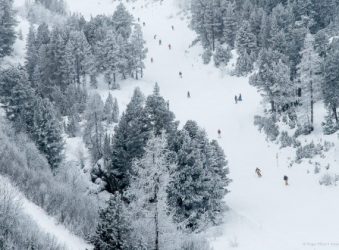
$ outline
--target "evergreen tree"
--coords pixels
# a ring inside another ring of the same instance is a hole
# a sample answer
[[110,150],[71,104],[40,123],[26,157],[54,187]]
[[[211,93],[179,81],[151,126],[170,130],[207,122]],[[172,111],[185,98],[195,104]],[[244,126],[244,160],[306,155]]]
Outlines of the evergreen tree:
[[102,125],[102,121],[104,118],[104,105],[101,98],[99,94],[95,93],[90,98],[87,104],[87,107],[85,112],[86,122],[84,133],[84,140],[89,147],[89,151],[90,151],[93,163],[96,163],[103,155],[102,148],[104,136],[104,130]]
[[138,79],[140,72],[140,76],[143,77],[143,70],[145,67],[143,61],[146,57],[147,49],[144,48],[145,41],[143,40],[142,31],[140,25],[136,24],[134,27],[133,33],[132,33],[130,41],[131,45],[131,55],[132,67],[134,67],[130,70],[135,71],[135,78]]
[[112,120],[115,124],[116,123],[119,121],[119,109],[118,102],[116,98],[114,98],[113,107],[112,116]]
[[49,163],[52,170],[55,170],[60,164],[63,159],[63,142],[60,124],[57,119],[55,111],[52,105],[48,99],[42,99],[38,98],[35,103],[34,110],[33,123],[32,138],[36,143],[40,151],[44,153]]
[[234,3],[230,2],[227,2],[227,6],[225,12],[225,13],[223,16],[223,27],[224,25],[223,32],[223,38],[228,45],[232,48],[234,47],[237,29],[237,19],[235,11],[235,7]]
[[339,42],[335,40],[332,42],[330,50],[325,60],[324,65],[324,79],[322,87],[323,92],[324,102],[327,107],[331,112],[331,115],[335,120],[338,128],[339,121],[337,112],[337,108],[339,103],[339,73],[337,69],[339,62]]
[[0,0],[0,54],[0,59],[6,56],[10,55],[13,49],[12,47],[15,41],[16,37],[15,30],[14,30],[16,23],[15,17],[15,13],[13,9],[13,0]]
[[132,98],[126,109],[125,113],[123,113],[118,125],[115,127],[115,131],[113,139],[112,151],[113,151],[111,159],[112,163],[108,168],[109,175],[108,186],[108,191],[112,192],[124,190],[129,184],[129,176],[131,169],[133,158],[140,158],[144,152],[144,148],[149,137],[149,132],[144,122],[145,117],[143,108],[144,104],[144,97],[139,88],[136,88]]
[[30,82],[34,85],[34,81],[33,77],[35,68],[38,60],[38,52],[36,40],[36,35],[35,30],[33,25],[31,25],[29,29],[29,32],[27,37],[26,50],[26,58],[25,64],[26,70],[28,74]]
[[252,33],[250,25],[248,21],[244,21],[237,34],[236,39],[236,47],[240,55],[241,54],[247,53],[250,54],[255,54],[257,50],[257,43],[255,35]]
[[[172,221],[172,217],[168,210],[167,191],[170,175],[170,169],[173,168],[168,161],[168,153],[165,135],[164,133],[157,137],[151,136],[146,145],[144,154],[141,158],[134,161],[132,171],[133,175],[130,186],[127,190],[127,197],[130,202],[129,208],[131,212],[131,216],[134,230],[133,237],[137,242],[141,242],[145,249],[179,249],[177,245],[179,235],[177,229],[177,225]],[[170,246],[167,242],[171,242]]]
[[110,198],[108,202],[107,207],[101,210],[99,216],[99,222],[96,228],[95,235],[92,237],[91,242],[94,246],[94,250],[124,250],[133,249],[132,244],[134,240],[131,236],[132,229],[131,228],[131,222],[128,215],[126,208],[121,195],[117,192]]
[[113,109],[114,107],[113,98],[110,92],[105,102],[103,113],[104,118],[109,124],[113,122]]
[[224,209],[223,197],[228,192],[226,188],[230,181],[227,177],[228,171],[226,167],[227,163],[224,155],[221,149],[215,141],[209,142],[204,131],[199,128],[196,123],[192,121],[188,121],[178,135],[173,148],[177,154],[177,166],[173,171],[168,190],[169,198],[169,203],[174,214],[174,218],[177,223],[183,223],[188,231],[198,231],[209,225],[215,225],[220,223]]
[[302,104],[303,112],[307,112],[307,116],[306,125],[309,125],[312,130],[314,119],[314,103],[321,98],[321,81],[322,83],[321,68],[322,62],[318,54],[314,48],[314,39],[312,35],[308,34],[305,39],[304,47],[301,53],[301,62],[298,66],[298,74],[299,78],[298,80],[300,91],[301,98],[300,99]]
[[169,136],[170,144],[174,137],[177,129],[177,123],[174,121],[175,117],[174,113],[169,110],[166,102],[164,98],[160,94],[160,88],[156,82],[153,92],[153,94],[147,97],[145,108],[145,115],[147,126],[149,131],[153,131],[156,135],[160,135],[164,129]]
[[125,6],[121,3],[120,3],[113,14],[112,19],[113,26],[117,35],[121,35],[125,40],[130,37],[132,31],[132,27],[133,17],[127,10]]

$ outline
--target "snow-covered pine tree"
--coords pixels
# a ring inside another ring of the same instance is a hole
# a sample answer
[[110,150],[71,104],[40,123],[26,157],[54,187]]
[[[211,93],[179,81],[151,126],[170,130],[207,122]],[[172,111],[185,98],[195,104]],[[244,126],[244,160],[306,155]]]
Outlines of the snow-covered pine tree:
[[95,163],[103,156],[102,150],[102,146],[104,137],[104,131],[102,123],[104,116],[103,109],[104,111],[104,104],[99,94],[95,93],[89,99],[85,113],[86,123],[83,137],[85,142],[89,147],[90,155],[91,153],[92,162]]
[[103,41],[98,44],[98,50],[97,57],[99,68],[99,70],[105,74],[105,79],[109,86],[109,88],[112,88],[112,85],[115,85],[117,80],[118,66],[118,61],[121,55],[119,55],[119,49],[117,41],[117,38],[114,32],[110,31],[108,31]]
[[140,77],[143,77],[143,70],[145,67],[144,62],[143,62],[146,57],[147,49],[144,47],[145,43],[140,25],[136,24],[134,27],[130,40],[131,48],[131,57],[130,61],[132,61],[132,67],[131,71],[136,73],[135,74],[135,78],[137,79],[139,78],[139,74],[140,72]]
[[69,36],[69,39],[66,46],[66,59],[69,64],[70,69],[72,69],[72,73],[75,77],[74,81],[78,84],[82,83],[85,84],[86,82],[86,77],[93,73],[94,62],[94,58],[91,50],[91,46],[88,43],[83,31],[72,31]]
[[16,24],[15,15],[15,13],[13,9],[13,0],[0,0],[0,24],[1,22],[0,29],[0,58],[10,55],[13,49],[12,47],[14,43],[16,38],[16,34],[14,29]]
[[145,125],[144,102],[144,97],[139,88],[136,88],[132,98],[115,129],[113,140],[112,151],[111,164],[108,168],[109,175],[108,186],[108,191],[112,192],[125,190],[129,183],[130,174],[133,158],[140,158],[144,152],[144,148],[149,137],[149,133],[148,129]]
[[113,27],[115,31],[115,32],[118,36],[120,35],[126,40],[130,37],[132,30],[133,17],[127,10],[125,6],[121,3],[117,6],[117,7],[113,14],[112,19]]
[[226,8],[225,12],[223,16],[223,36],[222,40],[223,40],[232,48],[234,47],[235,43],[237,28],[237,19],[235,11],[235,5],[234,3],[230,1],[226,1]]
[[[330,49],[328,53],[324,63],[324,79],[322,87],[323,93],[324,102],[331,114],[332,119],[334,119],[338,130],[339,126],[339,121],[337,112],[337,108],[339,104],[339,71],[336,69],[339,64],[339,40],[333,40]],[[326,119],[329,120],[330,118]]]
[[169,139],[169,144],[171,144],[175,136],[177,129],[177,125],[178,125],[175,121],[175,116],[173,112],[168,109],[167,104],[164,98],[160,94],[160,89],[157,82],[154,87],[153,94],[147,97],[145,108],[145,112],[146,124],[148,130],[154,132],[157,136],[161,134],[164,129],[168,135]]
[[103,118],[108,122],[106,123],[111,124],[113,121],[113,111],[114,105],[113,98],[111,94],[110,92],[105,102],[104,108],[103,111]]
[[90,241],[94,246],[94,250],[122,250],[135,249],[132,247],[135,240],[132,238],[132,234],[131,221],[127,212],[126,206],[124,202],[120,193],[116,192],[109,200],[106,208],[101,209],[99,216],[99,222],[96,228],[95,234]]
[[239,54],[243,54],[246,52],[249,54],[256,54],[257,50],[257,45],[256,36],[252,33],[250,24],[248,21],[244,21],[241,26],[237,33],[236,40],[236,47]]
[[313,36],[309,32],[306,36],[304,43],[304,47],[301,52],[301,61],[298,67],[298,77],[297,81],[300,91],[298,91],[301,96],[299,98],[302,105],[300,110],[301,114],[301,120],[300,122],[304,125],[309,126],[311,130],[313,130],[314,116],[314,103],[321,98],[322,71],[321,67],[322,65],[322,61],[320,57],[314,48],[314,40]]
[[40,151],[44,153],[49,163],[52,170],[55,170],[60,164],[63,159],[63,149],[64,143],[62,137],[62,133],[60,124],[58,120],[54,109],[50,101],[47,99],[35,98],[37,99],[34,106],[33,127],[32,132],[32,138],[36,143]]
[[26,49],[25,65],[26,69],[30,82],[34,85],[35,85],[33,79],[34,72],[37,62],[38,58],[38,52],[36,40],[36,34],[35,29],[33,25],[31,25],[29,29],[29,32],[27,36]]
[[169,198],[169,204],[174,215],[175,221],[184,225],[188,231],[198,231],[209,225],[215,225],[221,223],[222,213],[225,209],[223,199],[224,195],[228,192],[226,188],[229,182],[227,164],[222,150],[215,141],[209,142],[204,131],[202,131],[194,121],[188,121],[182,130],[178,132],[177,138],[173,148],[177,155],[177,165],[172,174],[168,190]]
[[167,191],[170,175],[170,169],[173,169],[168,160],[168,152],[165,132],[156,137],[152,135],[148,141],[142,158],[133,161],[132,174],[132,178],[129,187],[126,192],[126,196],[130,202],[129,207],[133,228],[133,237],[137,242],[141,242],[145,249],[154,249],[158,250],[163,249],[179,249],[180,235],[177,229],[177,225],[173,222],[171,214],[168,208]]
[[290,78],[290,70],[286,63],[285,64],[286,59],[283,55],[276,51],[262,49],[259,55],[258,63],[259,67],[258,71],[250,77],[250,83],[258,88],[262,93],[267,103],[271,104],[271,111],[274,112],[283,110],[285,105],[294,102],[296,98],[295,95],[295,90],[292,85]]
[[114,123],[118,123],[119,119],[119,108],[117,98],[114,98],[113,107],[112,116],[112,120]]

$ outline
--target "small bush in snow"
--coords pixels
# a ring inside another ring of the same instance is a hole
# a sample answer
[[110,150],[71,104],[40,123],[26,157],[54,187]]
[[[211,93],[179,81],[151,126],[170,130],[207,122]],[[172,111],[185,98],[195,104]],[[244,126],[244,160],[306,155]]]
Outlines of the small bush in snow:
[[334,133],[339,130],[339,125],[335,122],[330,114],[325,117],[325,121],[322,124],[324,134],[329,135]]
[[267,136],[268,139],[272,141],[276,140],[279,134],[279,129],[277,125],[275,124],[275,120],[272,116],[268,118],[267,117],[255,116],[254,119],[254,125],[257,125],[260,132],[263,130]]
[[312,141],[311,143],[304,146],[301,146],[297,149],[296,154],[296,160],[299,161],[302,159],[307,158],[312,158],[317,155],[319,155],[322,153],[323,147],[319,144],[315,145]]
[[205,50],[202,56],[203,62],[205,64],[209,64],[211,60],[212,54],[211,50],[207,49],[208,50]]
[[320,185],[330,186],[331,185],[335,185],[337,180],[336,176],[335,176],[328,174],[324,174],[319,181]]
[[218,45],[216,49],[215,53],[213,57],[215,66],[218,67],[222,65],[224,65],[226,66],[232,57],[231,49],[228,47],[224,47],[220,45]]

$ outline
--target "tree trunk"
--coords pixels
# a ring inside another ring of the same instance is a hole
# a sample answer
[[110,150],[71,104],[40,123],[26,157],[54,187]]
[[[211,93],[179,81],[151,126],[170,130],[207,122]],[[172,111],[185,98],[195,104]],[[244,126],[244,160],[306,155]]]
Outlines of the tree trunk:
[[310,95],[311,95],[310,99],[311,111],[310,110],[311,114],[311,124],[313,128],[314,118],[314,105],[313,90],[313,83],[311,80],[310,85]]
[[157,195],[158,189],[156,185],[155,190],[155,214],[154,218],[155,226],[155,250],[159,250],[159,229],[158,212],[158,206]]
[[338,117],[336,109],[337,109],[336,105],[333,105],[332,109],[334,116],[334,117],[336,121],[337,125],[339,124]]
[[269,103],[271,103],[271,111],[274,112],[275,112],[275,104],[273,100]]

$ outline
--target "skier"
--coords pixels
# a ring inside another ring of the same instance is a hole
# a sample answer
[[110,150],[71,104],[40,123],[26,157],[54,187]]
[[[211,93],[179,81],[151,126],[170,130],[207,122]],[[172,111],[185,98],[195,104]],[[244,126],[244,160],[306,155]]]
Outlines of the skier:
[[187,93],[187,98],[190,98],[191,96],[189,90]]
[[159,39],[159,45],[163,44],[162,43],[161,39],[160,41]]
[[258,177],[262,177],[261,170],[258,168],[257,167],[255,171],[258,176]]
[[168,45],[169,50],[171,50],[171,44]]
[[153,63],[153,57],[151,57],[151,63]]
[[173,25],[171,26],[172,30],[174,30],[174,26]]
[[144,21],[143,24],[144,27],[146,25]]
[[283,178],[285,182],[285,185],[288,186],[289,185],[288,182],[288,176],[285,175]]
[[242,97],[241,94],[239,94],[238,101],[242,101]]
[[221,130],[219,128],[217,132],[218,132],[218,138],[221,138]]
[[182,78],[182,72],[180,70],[179,75],[179,77]]
[[138,22],[140,22],[140,17],[138,17]]
[[237,96],[235,95],[234,99],[235,97],[235,102],[237,105],[238,100]]
[[154,35],[154,40],[156,40],[157,35]]

